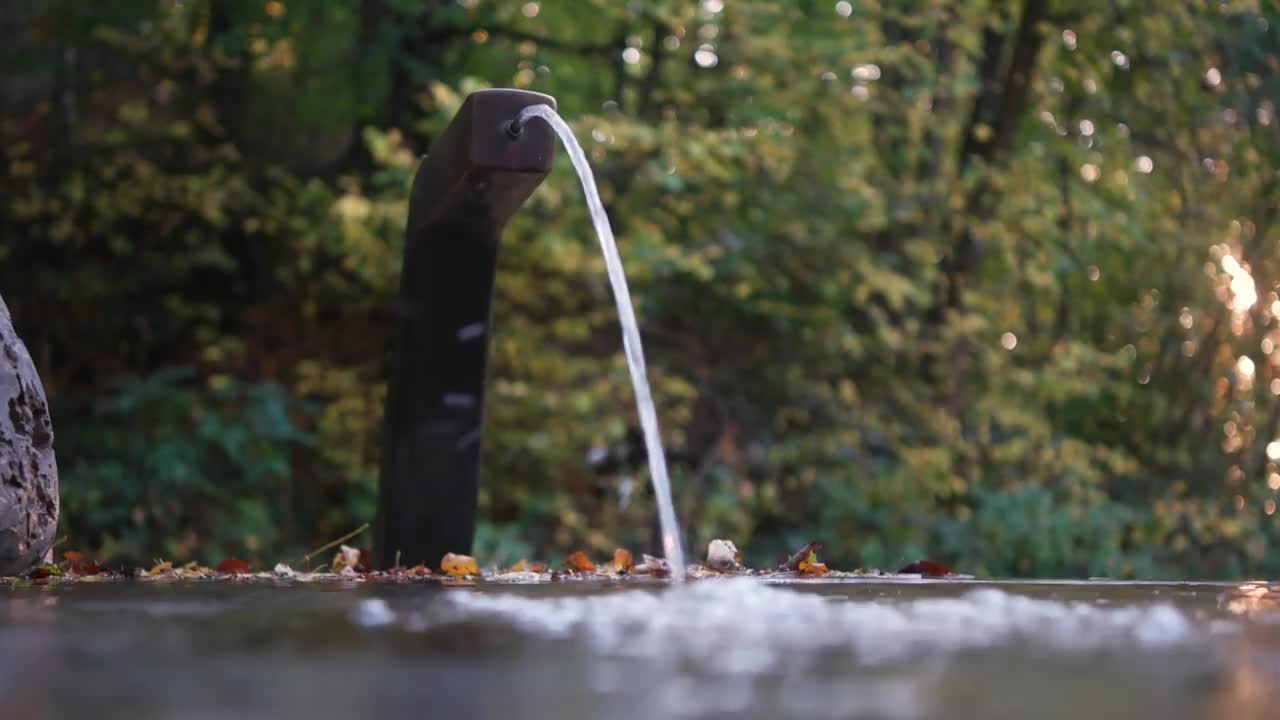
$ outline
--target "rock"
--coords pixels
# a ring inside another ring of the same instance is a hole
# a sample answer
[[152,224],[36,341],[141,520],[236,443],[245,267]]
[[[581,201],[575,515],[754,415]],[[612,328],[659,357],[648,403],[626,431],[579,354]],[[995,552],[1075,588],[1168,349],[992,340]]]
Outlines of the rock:
[[13,328],[8,308],[0,297],[0,577],[22,574],[46,558],[54,541],[59,511],[58,478],[53,444],[54,440],[51,420],[43,388],[29,354]]
[[708,544],[706,566],[718,570],[727,571],[743,569],[740,563],[740,553],[732,541],[720,539],[714,539]]

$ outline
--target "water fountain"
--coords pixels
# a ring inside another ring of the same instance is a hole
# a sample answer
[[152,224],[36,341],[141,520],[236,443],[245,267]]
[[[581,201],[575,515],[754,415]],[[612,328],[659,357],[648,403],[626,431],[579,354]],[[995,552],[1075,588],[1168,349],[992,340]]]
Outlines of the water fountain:
[[[1280,588],[1262,584],[951,580],[874,576],[808,579],[749,576],[735,570],[676,585],[624,581],[506,583],[391,573],[389,582],[334,572],[319,582],[280,566],[260,577],[172,586],[172,571],[128,581],[0,585],[0,717],[100,716],[109,707],[122,717],[335,717],[420,714],[425,705],[440,715],[573,718],[724,717],[889,718],[1274,717],[1280,695]],[[549,172],[556,136],[563,142],[579,174],[610,274],[649,456],[668,559],[678,569],[684,566],[638,331],[618,253],[585,156],[549,96],[510,90],[487,90],[470,95],[415,176],[410,205],[394,373],[390,386],[377,541],[380,565],[437,563],[445,552],[467,552],[474,532],[491,293],[501,229]]]
[[685,565],[657,418],[646,374],[641,340],[620,257],[589,165],[571,130],[555,111],[555,99],[540,93],[494,88],[469,95],[447,129],[437,138],[417,172],[411,192],[404,255],[395,366],[386,405],[386,435],[380,491],[376,556],[380,566],[423,563],[435,568],[447,552],[469,552],[474,535],[483,422],[482,413],[492,290],[502,227],[549,173],[556,135],[565,146],[579,176],[604,255],[620,319],[624,349],[634,387],[659,514],[665,555],[677,580],[683,578]]

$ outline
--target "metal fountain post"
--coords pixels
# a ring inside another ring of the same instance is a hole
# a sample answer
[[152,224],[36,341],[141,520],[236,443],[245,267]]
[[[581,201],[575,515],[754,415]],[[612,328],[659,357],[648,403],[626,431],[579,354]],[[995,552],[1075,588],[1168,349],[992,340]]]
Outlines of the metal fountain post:
[[414,179],[410,197],[392,369],[385,409],[385,439],[380,480],[374,558],[379,567],[425,565],[435,569],[446,552],[470,553],[475,529],[483,424],[482,416],[493,285],[502,228],[550,172],[556,136],[543,122],[512,129],[511,122],[522,108],[540,103],[556,108],[554,98],[535,92],[493,88],[470,94],[444,133],[434,140]]

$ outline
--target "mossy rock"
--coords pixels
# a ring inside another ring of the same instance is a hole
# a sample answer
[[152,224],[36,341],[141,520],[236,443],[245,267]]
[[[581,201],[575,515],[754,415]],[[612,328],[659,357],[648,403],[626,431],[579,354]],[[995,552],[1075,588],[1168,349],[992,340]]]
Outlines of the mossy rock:
[[24,573],[46,557],[54,541],[59,511],[58,481],[52,424],[44,391],[29,353],[15,332],[7,306],[0,297],[0,576]]

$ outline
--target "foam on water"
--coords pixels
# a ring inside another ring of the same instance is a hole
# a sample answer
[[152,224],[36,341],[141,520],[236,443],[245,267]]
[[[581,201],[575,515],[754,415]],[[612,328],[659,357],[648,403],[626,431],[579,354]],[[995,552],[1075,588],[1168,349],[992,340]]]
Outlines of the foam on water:
[[1242,637],[1239,626],[1202,622],[1169,602],[1101,605],[1030,597],[992,588],[975,589],[957,597],[851,599],[741,578],[726,578],[652,589],[583,589],[592,594],[565,596],[523,591],[452,589],[423,603],[382,605],[352,609],[352,622],[395,632],[423,633],[423,647],[484,647],[488,659],[504,648],[515,660],[502,684],[522,687],[532,707],[555,699],[570,707],[593,707],[596,716],[623,719],[654,717],[831,718],[939,718],[1039,717],[1048,720],[1077,720],[1082,717],[1198,717],[1195,703],[1233,667],[1227,644]]
[[[1015,645],[1066,653],[1132,648],[1149,653],[1206,641],[1212,629],[1196,625],[1184,612],[1167,603],[1119,606],[1073,603],[1027,597],[992,588],[976,589],[956,598],[924,598],[902,601],[864,601],[828,598],[816,594],[768,586],[746,578],[703,581],[658,592],[624,591],[572,597],[533,597],[521,594],[478,592],[451,593],[428,613],[411,613],[396,620],[423,630],[476,622],[504,624],[530,636],[552,639],[581,639],[597,654],[690,663],[707,673],[729,675],[762,675],[828,651],[847,652],[863,665],[888,665],[923,657],[952,655],[965,651]],[[357,612],[356,617],[378,616],[381,625],[392,621],[383,613]]]

